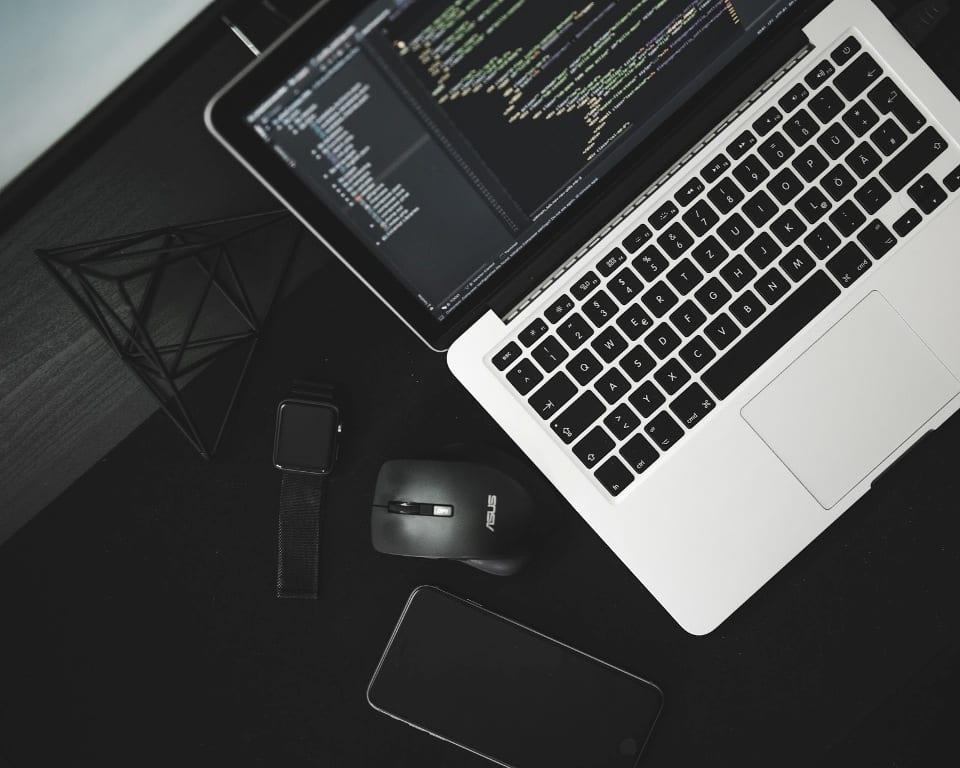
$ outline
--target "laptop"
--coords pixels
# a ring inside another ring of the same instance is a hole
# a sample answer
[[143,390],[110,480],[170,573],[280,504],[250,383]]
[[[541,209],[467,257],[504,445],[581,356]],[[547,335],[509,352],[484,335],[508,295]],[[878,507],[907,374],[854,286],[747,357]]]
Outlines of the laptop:
[[960,263],[952,249],[960,231],[960,104],[869,0],[812,3],[787,0],[384,0],[368,3],[325,2],[213,99],[205,116],[212,133],[429,346],[445,351],[453,373],[686,632],[711,632],[870,488],[914,444],[958,409],[960,386]]

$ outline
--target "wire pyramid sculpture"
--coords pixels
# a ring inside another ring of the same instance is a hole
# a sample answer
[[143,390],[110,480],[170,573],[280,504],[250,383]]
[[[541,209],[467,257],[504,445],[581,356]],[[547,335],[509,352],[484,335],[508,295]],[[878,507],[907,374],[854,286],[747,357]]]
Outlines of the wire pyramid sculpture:
[[[78,244],[35,251],[44,265],[120,358],[151,393],[184,436],[205,459],[211,458],[218,448],[267,321],[300,242],[302,229],[288,212],[271,212],[171,227]],[[191,406],[183,387],[211,363],[231,357],[238,371],[220,409],[205,402]],[[285,226],[289,231],[286,250],[279,259],[274,255],[283,236],[276,231]],[[252,249],[255,270],[240,268],[243,258],[249,263]],[[264,280],[264,266],[268,266],[276,274]]]

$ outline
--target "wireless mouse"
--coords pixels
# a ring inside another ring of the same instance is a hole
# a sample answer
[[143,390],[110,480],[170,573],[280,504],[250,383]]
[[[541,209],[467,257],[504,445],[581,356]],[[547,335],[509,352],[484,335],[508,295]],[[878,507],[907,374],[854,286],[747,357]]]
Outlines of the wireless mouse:
[[494,575],[510,575],[517,572],[530,557],[528,538],[534,515],[534,499],[515,477],[492,464],[453,460],[398,459],[386,462],[379,472],[372,506],[371,531],[373,547],[382,553],[427,558],[454,559]]

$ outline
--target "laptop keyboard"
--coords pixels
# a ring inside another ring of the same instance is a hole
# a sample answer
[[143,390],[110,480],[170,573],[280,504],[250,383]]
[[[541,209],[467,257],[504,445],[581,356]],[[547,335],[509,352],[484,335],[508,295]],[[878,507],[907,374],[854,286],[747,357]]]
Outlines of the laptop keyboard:
[[[951,146],[852,35],[806,73],[727,147],[678,187],[676,193],[599,260],[539,317],[493,355],[491,362],[584,467],[615,498],[698,425],[754,372],[960,188],[960,166],[944,178],[934,179],[926,169]],[[904,189],[915,206],[888,228],[875,214]]]

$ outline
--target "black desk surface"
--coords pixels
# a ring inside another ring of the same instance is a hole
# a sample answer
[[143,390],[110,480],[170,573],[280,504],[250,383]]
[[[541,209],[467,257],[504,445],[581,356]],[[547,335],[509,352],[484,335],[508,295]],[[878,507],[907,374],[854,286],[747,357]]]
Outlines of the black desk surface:
[[[924,765],[951,743],[960,620],[955,594],[960,567],[957,464],[960,421],[951,421],[714,633],[699,639],[684,633],[568,506],[558,499],[541,510],[554,526],[531,566],[516,578],[499,579],[453,563],[394,558],[373,552],[369,542],[369,505],[374,478],[383,459],[436,450],[453,441],[509,447],[509,441],[446,370],[444,359],[427,351],[343,269],[335,265],[322,270],[284,304],[263,347],[223,452],[206,466],[160,414],[153,417],[0,550],[0,758],[16,768],[53,765],[474,766],[485,762],[372,711],[364,699],[366,685],[409,590],[422,582],[443,586],[661,684],[667,704],[642,765]],[[269,462],[275,404],[293,377],[307,374],[332,379],[347,393],[344,459],[330,489],[322,556],[322,597],[317,601],[278,601],[274,596],[276,513],[279,477]]]

